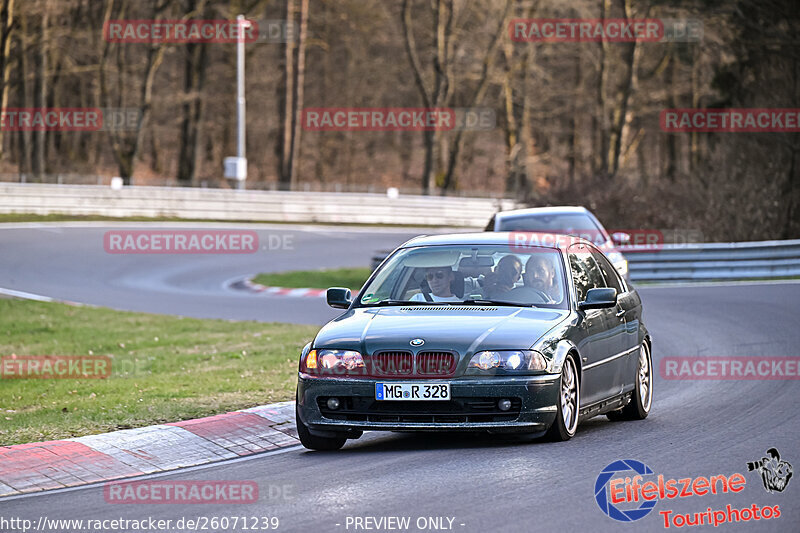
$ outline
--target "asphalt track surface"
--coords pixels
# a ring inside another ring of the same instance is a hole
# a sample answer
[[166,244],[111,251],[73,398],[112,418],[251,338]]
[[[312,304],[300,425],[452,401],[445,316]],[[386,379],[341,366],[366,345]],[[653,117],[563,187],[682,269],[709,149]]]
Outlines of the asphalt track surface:
[[[566,443],[551,443],[523,438],[456,434],[431,435],[368,433],[334,453],[311,452],[296,448],[174,473],[158,478],[173,480],[256,480],[261,496],[258,504],[172,505],[125,505],[105,503],[102,485],[0,500],[0,517],[67,519],[165,519],[258,516],[279,517],[279,531],[387,531],[354,527],[355,517],[411,517],[410,527],[399,531],[427,531],[417,519],[452,517],[452,531],[666,531],[660,510],[686,513],[745,508],[779,505],[781,517],[713,526],[683,527],[679,530],[800,531],[799,481],[793,478],[783,493],[767,493],[755,472],[747,472],[746,463],[760,458],[773,446],[796,470],[800,461],[800,421],[797,413],[800,382],[787,380],[709,381],[664,380],[656,373],[653,411],[644,422],[609,422],[604,416],[582,423],[575,438]],[[231,297],[224,305],[212,305],[221,292],[214,287],[234,269],[234,275],[251,271],[253,265],[199,260],[192,271],[204,274],[193,280],[184,280],[185,269],[166,260],[112,265],[90,253],[93,230],[65,230],[56,237],[31,233],[45,230],[0,230],[0,287],[110,305],[114,295],[102,297],[105,285],[117,295],[130,293],[129,287],[147,287],[155,294],[112,307],[228,318],[274,319],[265,297]],[[666,356],[798,356],[799,339],[800,283],[760,284],[641,289],[647,325],[654,338],[654,368]],[[635,523],[619,523],[605,516],[594,500],[594,483],[601,469],[618,459],[637,459],[668,479],[742,473],[747,481],[742,492],[660,500],[652,513]],[[344,248],[333,232],[315,239],[313,230],[297,239],[331,255],[323,266],[362,264],[373,250],[404,240],[400,234],[362,233]],[[300,318],[325,318],[323,299],[297,299]],[[159,294],[159,288],[173,278],[182,287]],[[210,301],[196,312],[181,312],[182,306]],[[297,253],[302,267],[318,252]],[[66,279],[74,283],[55,295],[51,290]],[[62,249],[80,245],[84,254]],[[188,294],[197,286],[206,289],[199,295]],[[277,271],[290,265],[293,259],[284,259]],[[238,303],[245,311],[230,312]],[[234,531],[217,527],[207,531]]]
[[[0,287],[80,303],[110,307],[116,309],[197,317],[321,324],[337,315],[336,311],[324,305],[324,299],[299,298],[249,293],[229,288],[230,282],[260,273],[340,267],[369,266],[372,255],[378,250],[392,249],[414,236],[435,231],[430,229],[363,228],[340,226],[251,225],[231,224],[43,223],[39,224],[0,224]],[[108,230],[157,230],[164,229],[240,229],[257,231],[261,250],[247,254],[109,254],[104,250],[103,237]]]

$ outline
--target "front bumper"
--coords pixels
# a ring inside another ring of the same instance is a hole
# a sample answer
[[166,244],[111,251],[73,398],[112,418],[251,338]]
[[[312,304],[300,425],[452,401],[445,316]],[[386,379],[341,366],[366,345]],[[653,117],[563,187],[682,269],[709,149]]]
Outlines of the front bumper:
[[[300,419],[313,432],[353,432],[367,430],[408,431],[452,431],[457,430],[503,432],[545,432],[555,419],[558,402],[558,375],[549,375],[505,377],[470,377],[424,380],[431,383],[450,383],[451,401],[375,401],[375,383],[394,381],[406,382],[410,380],[348,378],[317,378],[301,374],[298,380],[297,408]],[[340,409],[329,410],[326,405],[328,397],[340,398]],[[511,399],[512,408],[502,412],[496,404],[501,399]]]

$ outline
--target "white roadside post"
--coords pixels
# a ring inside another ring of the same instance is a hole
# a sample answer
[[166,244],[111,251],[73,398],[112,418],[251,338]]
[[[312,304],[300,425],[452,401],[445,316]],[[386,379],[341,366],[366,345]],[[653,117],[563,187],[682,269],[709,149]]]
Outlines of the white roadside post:
[[247,163],[245,151],[246,131],[245,113],[246,115],[245,98],[245,31],[252,24],[242,15],[237,15],[238,30],[237,53],[237,157],[226,157],[224,161],[224,177],[236,181],[236,190],[244,190],[247,173]]

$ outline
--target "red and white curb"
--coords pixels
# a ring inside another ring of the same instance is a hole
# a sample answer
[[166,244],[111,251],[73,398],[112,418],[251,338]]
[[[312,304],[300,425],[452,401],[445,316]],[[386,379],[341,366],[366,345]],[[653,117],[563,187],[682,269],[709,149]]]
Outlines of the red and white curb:
[[198,419],[70,439],[0,447],[0,497],[119,479],[215,462],[291,446],[298,444],[294,412],[294,401],[289,401]]
[[[249,292],[273,296],[298,297],[314,297],[318,298],[325,297],[327,289],[305,288],[291,288],[271,286],[265,286],[254,282],[248,278],[238,278],[226,284],[228,288],[236,290],[245,290]],[[355,294],[359,291],[351,289],[351,293]]]
[[290,288],[269,286],[265,286],[253,283],[253,291],[259,293],[264,293],[268,295],[295,297],[324,297],[326,293],[326,289],[298,288]]

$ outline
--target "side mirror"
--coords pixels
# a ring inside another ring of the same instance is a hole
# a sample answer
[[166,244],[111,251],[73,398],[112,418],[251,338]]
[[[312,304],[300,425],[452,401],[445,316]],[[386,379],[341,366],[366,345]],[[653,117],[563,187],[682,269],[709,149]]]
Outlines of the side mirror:
[[342,308],[344,309],[349,308],[352,302],[351,290],[347,288],[335,287],[327,289],[326,296],[327,302],[330,307],[337,308]]
[[631,235],[627,233],[623,232],[616,232],[611,235],[612,242],[618,245],[625,245],[630,243],[631,239]]
[[617,290],[614,288],[595,288],[588,290],[585,301],[579,303],[578,308],[583,310],[590,309],[599,309],[612,307],[617,304]]

